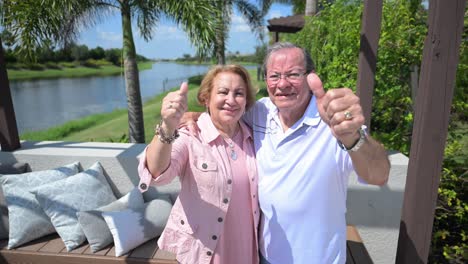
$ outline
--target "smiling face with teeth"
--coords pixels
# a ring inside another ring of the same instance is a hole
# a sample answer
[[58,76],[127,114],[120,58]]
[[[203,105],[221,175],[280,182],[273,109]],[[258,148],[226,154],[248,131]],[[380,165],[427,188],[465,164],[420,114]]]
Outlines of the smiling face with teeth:
[[235,129],[239,120],[245,111],[247,100],[247,86],[242,77],[235,73],[231,72],[220,72],[213,80],[213,85],[207,104],[211,118],[216,127],[227,134],[231,134]]
[[[266,73],[267,87],[270,99],[277,107],[281,115],[297,115],[298,113],[303,114],[308,105],[311,95],[306,79],[306,67],[303,52],[298,48],[284,48],[271,53],[266,64],[267,73]],[[293,79],[285,77],[289,74],[304,74],[299,78],[295,78]],[[270,77],[279,76],[279,80],[271,81]]]

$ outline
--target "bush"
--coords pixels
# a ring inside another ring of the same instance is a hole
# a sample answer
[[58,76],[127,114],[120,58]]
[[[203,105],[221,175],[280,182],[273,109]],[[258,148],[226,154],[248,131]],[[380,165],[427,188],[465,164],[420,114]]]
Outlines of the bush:
[[200,85],[202,80],[204,76],[205,75],[198,75],[190,77],[188,79],[189,84],[198,85],[198,86]]
[[40,71],[45,70],[46,67],[42,64],[36,63],[28,63],[30,64],[26,64],[26,69]]
[[98,61],[91,59],[89,59],[83,62],[81,62],[81,65],[85,67],[96,68],[100,68],[100,67],[97,62]]
[[45,65],[46,68],[51,69],[61,69],[60,65],[58,63],[50,62],[46,62]]
[[72,62],[61,62],[58,64],[62,67],[69,68],[74,68],[78,66],[76,63]]

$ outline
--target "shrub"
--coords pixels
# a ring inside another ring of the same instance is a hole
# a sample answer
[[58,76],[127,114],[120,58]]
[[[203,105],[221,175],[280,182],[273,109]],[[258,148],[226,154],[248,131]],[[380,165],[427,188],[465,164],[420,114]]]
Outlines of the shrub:
[[26,68],[30,70],[34,70],[39,71],[45,70],[46,67],[42,64],[36,63],[28,63],[27,65],[26,63]]
[[58,64],[62,67],[69,68],[73,68],[77,67],[77,64],[73,62],[61,62]]
[[46,68],[51,69],[61,69],[60,65],[58,63],[52,62],[46,62],[45,65]]
[[89,59],[85,61],[80,64],[85,67],[95,68],[99,68],[100,66],[98,64],[96,60],[92,59]]
[[198,75],[190,77],[188,79],[189,84],[198,85],[198,86],[200,85],[202,80],[204,76],[205,75]]

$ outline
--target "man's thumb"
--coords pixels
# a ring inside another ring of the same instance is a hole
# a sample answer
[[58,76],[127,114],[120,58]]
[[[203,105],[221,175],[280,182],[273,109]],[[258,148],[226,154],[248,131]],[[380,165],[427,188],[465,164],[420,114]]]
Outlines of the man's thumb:
[[307,81],[310,89],[316,97],[318,99],[324,96],[325,94],[325,93],[322,82],[318,76],[318,75],[314,73],[310,73],[307,77]]
[[180,92],[181,96],[183,94],[187,94],[188,92],[188,84],[187,82],[183,82],[180,87]]

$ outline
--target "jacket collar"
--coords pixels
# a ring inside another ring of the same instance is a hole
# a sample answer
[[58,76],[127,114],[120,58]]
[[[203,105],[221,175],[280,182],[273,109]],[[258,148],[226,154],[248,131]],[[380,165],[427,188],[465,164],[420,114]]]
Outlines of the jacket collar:
[[[214,125],[209,114],[205,112],[203,113],[202,113],[197,122],[197,125],[200,130],[200,133],[202,137],[203,138],[209,143],[210,143],[216,139],[221,136],[221,135],[218,130]],[[240,125],[240,129],[242,130],[243,139],[243,143],[247,138],[251,138],[253,139],[252,135],[251,130],[242,120],[239,121]]]

